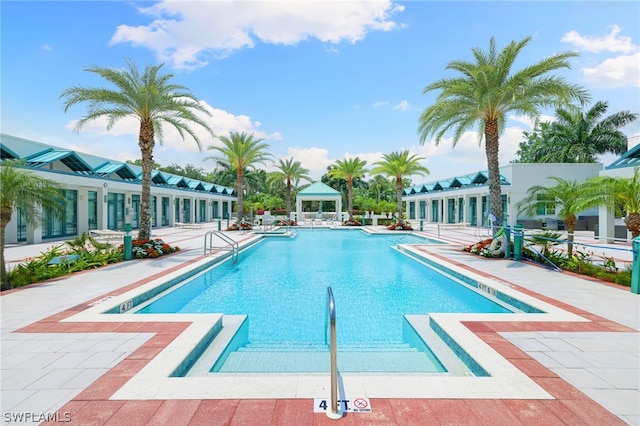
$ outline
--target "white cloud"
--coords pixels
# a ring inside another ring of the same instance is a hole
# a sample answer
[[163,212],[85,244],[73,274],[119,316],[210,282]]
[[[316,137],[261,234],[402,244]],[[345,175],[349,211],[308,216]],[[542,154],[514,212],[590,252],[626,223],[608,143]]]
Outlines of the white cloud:
[[567,33],[562,37],[562,41],[573,44],[580,50],[593,53],[610,52],[620,53],[620,56],[610,57],[600,61],[594,66],[581,68],[581,72],[586,82],[597,88],[611,88],[631,85],[636,87],[640,86],[640,57],[639,46],[633,42],[632,38],[620,35],[622,29],[614,24],[610,33],[604,36],[582,36],[575,30]]
[[402,100],[400,103],[392,107],[392,109],[402,111],[407,111],[411,109],[411,107],[408,101],[406,100]]
[[379,102],[374,102],[372,106],[375,108],[376,108],[387,105],[391,102],[385,101],[377,101]]
[[[425,177],[419,177],[412,179],[415,184],[451,178],[462,175],[473,174],[479,171],[487,170],[487,163],[484,142],[479,146],[477,132],[466,132],[460,139],[454,149],[451,138],[442,139],[437,146],[432,140],[428,141],[423,145],[412,147],[411,151],[427,158],[423,164],[430,170],[430,174]],[[516,158],[516,154],[519,144],[522,140],[523,129],[519,127],[508,127],[500,137],[499,158],[499,163],[502,167]],[[524,124],[526,120],[521,120]]]
[[286,155],[279,157],[283,159],[292,157],[296,161],[300,161],[303,167],[309,170],[308,175],[315,180],[320,180],[321,176],[326,173],[327,167],[335,162],[335,160],[329,158],[329,153],[327,149],[315,147],[304,148],[298,147],[289,147]]
[[596,66],[591,68],[582,68],[584,79],[595,87],[608,88],[620,87],[630,85],[640,87],[640,52],[633,55],[625,55],[607,59]]
[[597,53],[604,51],[626,53],[630,53],[638,50],[638,46],[633,43],[631,37],[623,36],[618,35],[622,30],[619,26],[614,25],[609,34],[601,37],[593,36],[583,36],[574,30],[567,33],[560,39],[564,42],[574,44],[580,50]]
[[273,44],[294,45],[306,39],[314,38],[327,43],[335,44],[345,41],[354,43],[364,38],[368,31],[389,31],[402,26],[391,20],[391,16],[404,10],[404,6],[394,4],[390,0],[349,2],[304,0],[300,1],[163,1],[138,11],[154,18],[150,24],[138,26],[119,25],[110,43],[128,43],[149,48],[155,52],[161,61],[172,63],[175,68],[196,68],[206,65],[211,58],[227,56],[238,50],[253,47],[257,41]]

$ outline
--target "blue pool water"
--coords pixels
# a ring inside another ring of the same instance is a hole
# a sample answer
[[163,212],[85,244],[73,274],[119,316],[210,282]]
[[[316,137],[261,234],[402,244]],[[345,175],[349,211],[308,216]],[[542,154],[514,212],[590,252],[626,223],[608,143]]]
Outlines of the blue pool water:
[[237,263],[226,262],[209,270],[143,308],[138,313],[216,313],[248,315],[247,344],[256,347],[326,347],[327,287],[332,287],[336,302],[338,329],[337,333],[338,347],[380,348],[407,345],[407,325],[403,315],[445,312],[504,313],[510,311],[419,262],[400,253],[391,247],[399,243],[413,242],[402,236],[368,235],[359,231],[301,230],[295,238],[268,238],[241,253]]

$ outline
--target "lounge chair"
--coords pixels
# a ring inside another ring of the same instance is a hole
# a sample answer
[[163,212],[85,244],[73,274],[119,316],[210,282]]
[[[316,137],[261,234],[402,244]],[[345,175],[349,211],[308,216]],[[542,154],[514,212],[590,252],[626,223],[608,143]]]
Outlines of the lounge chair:
[[176,226],[182,229],[199,229],[203,228],[203,224],[199,223],[191,223],[175,222],[175,226]]
[[120,239],[124,238],[124,232],[106,229],[107,230],[90,230],[89,233],[92,237],[96,238],[100,238],[108,241],[112,239]]

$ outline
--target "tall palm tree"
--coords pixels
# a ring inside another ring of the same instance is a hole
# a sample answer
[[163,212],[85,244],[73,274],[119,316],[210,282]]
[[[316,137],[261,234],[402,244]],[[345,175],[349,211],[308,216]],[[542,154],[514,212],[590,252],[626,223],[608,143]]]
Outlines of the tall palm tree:
[[41,226],[41,213],[44,209],[55,217],[62,214],[64,210],[64,201],[57,183],[53,181],[39,176],[21,167],[25,165],[23,161],[15,160],[2,160],[0,164],[0,265],[1,290],[11,289],[7,275],[4,254],[6,227],[11,220],[14,209],[20,211],[26,221],[30,226],[37,227]]
[[593,178],[588,182],[589,193],[592,198],[592,202],[606,206],[623,216],[627,228],[631,233],[633,238],[640,236],[640,170],[636,169],[632,178],[600,176]]
[[627,149],[627,136],[618,129],[634,121],[639,115],[628,111],[618,112],[603,118],[609,106],[607,102],[599,101],[594,106],[584,113],[577,107],[559,108],[555,112],[556,120],[549,127],[543,146],[541,162],[595,163],[597,155],[608,153],[623,154]]
[[301,161],[294,161],[292,157],[284,160],[280,159],[278,165],[276,166],[277,170],[273,172],[269,175],[269,180],[273,182],[276,181],[284,181],[286,186],[286,217],[288,221],[291,213],[291,201],[292,187],[296,188],[301,178],[310,182],[312,179],[308,176],[309,170],[302,167]]
[[381,174],[395,179],[396,187],[397,209],[399,223],[402,222],[403,214],[402,204],[403,182],[403,178],[413,175],[425,176],[430,173],[428,169],[419,163],[426,158],[411,154],[409,150],[403,151],[395,151],[389,154],[383,154],[383,161],[379,161],[375,163],[376,167],[370,172],[373,174]]
[[495,40],[492,36],[488,52],[477,48],[471,49],[476,62],[452,61],[445,68],[459,72],[462,76],[439,80],[425,87],[423,94],[436,90],[441,90],[434,104],[426,108],[420,117],[418,130],[421,144],[425,143],[428,137],[434,135],[436,145],[452,129],[454,147],[466,132],[477,126],[480,144],[484,138],[488,169],[488,178],[491,213],[501,221],[503,216],[499,170],[499,136],[504,130],[508,114],[519,114],[537,120],[543,108],[561,106],[575,100],[582,102],[588,99],[587,92],[578,86],[570,85],[564,78],[546,75],[551,71],[569,67],[569,60],[578,54],[574,52],[563,52],[548,57],[517,72],[513,72],[512,68],[520,52],[531,41],[530,36],[519,42],[513,41],[500,52],[497,51]]
[[557,183],[553,186],[549,187],[537,185],[530,187],[527,191],[527,196],[517,204],[518,211],[529,217],[535,216],[541,203],[551,203],[555,205],[556,215],[564,221],[567,230],[568,238],[568,253],[571,257],[573,250],[574,233],[577,222],[577,216],[580,212],[596,205],[596,200],[589,200],[586,196],[586,187],[584,182],[570,181],[557,177],[550,177]]
[[106,68],[94,66],[84,69],[98,75],[115,86],[115,90],[97,87],[74,86],[63,91],[59,98],[64,98],[64,109],[66,113],[75,104],[88,103],[88,114],[77,121],[74,129],[77,133],[88,122],[102,118],[107,118],[107,130],[111,129],[120,120],[131,117],[139,121],[138,145],[141,153],[142,181],[139,239],[149,239],[151,235],[151,175],[154,163],[153,154],[157,136],[161,145],[164,132],[162,126],[169,125],[176,129],[183,140],[186,132],[200,146],[200,139],[191,127],[192,123],[198,124],[213,136],[213,132],[207,123],[200,118],[197,113],[210,114],[185,86],[170,83],[173,74],[159,74],[163,65],[146,66],[142,75],[133,62],[127,61],[127,69]]
[[240,222],[244,219],[244,175],[246,170],[255,169],[255,164],[264,164],[272,156],[266,151],[270,146],[262,141],[264,139],[255,139],[253,134],[231,132],[229,136],[222,136],[218,138],[222,143],[222,146],[209,146],[208,149],[218,151],[223,155],[220,157],[209,157],[205,158],[229,164],[236,173],[236,190],[238,199],[237,204],[237,221]]
[[331,177],[341,179],[345,179],[347,183],[347,202],[349,217],[349,219],[352,219],[353,213],[353,183],[354,179],[363,177],[368,171],[365,167],[367,162],[356,157],[354,158],[346,158],[342,160],[338,160],[329,167],[327,174]]

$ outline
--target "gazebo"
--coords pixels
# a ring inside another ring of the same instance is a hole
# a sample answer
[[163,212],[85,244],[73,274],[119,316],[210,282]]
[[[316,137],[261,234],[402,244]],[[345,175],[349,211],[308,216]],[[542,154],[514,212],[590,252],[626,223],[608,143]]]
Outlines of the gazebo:
[[[338,191],[319,181],[317,181],[299,192],[296,197],[296,217],[298,221],[306,219],[304,216],[303,207],[303,201],[319,201],[321,207],[323,201],[335,202],[335,211],[331,217],[337,220],[341,220],[340,215],[342,211],[342,194]],[[306,212],[309,219],[314,219],[318,214],[322,215],[323,213],[320,208],[319,211],[311,213]]]

